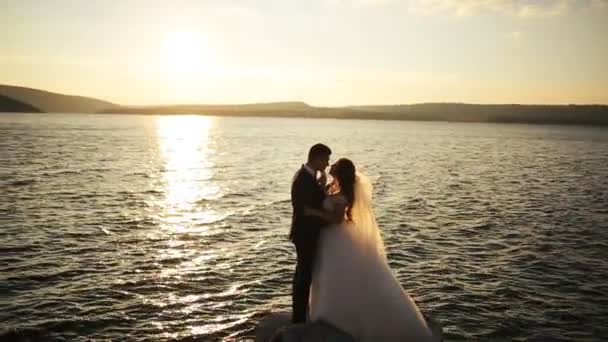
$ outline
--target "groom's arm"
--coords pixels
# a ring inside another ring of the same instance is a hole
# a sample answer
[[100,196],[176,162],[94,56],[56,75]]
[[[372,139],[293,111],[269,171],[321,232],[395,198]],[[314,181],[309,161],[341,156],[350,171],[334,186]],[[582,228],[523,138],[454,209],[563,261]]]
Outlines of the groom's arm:
[[328,223],[335,223],[333,224],[341,223],[344,219],[346,207],[345,203],[340,202],[336,202],[334,205],[334,209],[330,212],[322,210],[308,208],[304,210],[304,213],[308,215],[315,216],[320,218]]
[[292,183],[291,189],[291,193],[292,205],[294,210],[294,214],[301,214],[301,212],[303,205],[302,182],[302,175],[300,170],[295,176]]
[[292,188],[292,201],[294,209],[300,216],[303,212],[304,207],[314,205],[314,195],[313,197],[314,186],[306,177],[306,175],[299,175],[294,181]]
[[295,179],[292,189],[292,194],[294,210],[298,216],[304,216],[308,217],[308,220],[318,221],[318,225],[325,225],[330,222],[324,218],[314,215],[306,215],[304,212],[305,208],[311,208],[319,210],[322,208],[322,203],[326,195],[322,188],[313,182],[314,181],[305,176]]

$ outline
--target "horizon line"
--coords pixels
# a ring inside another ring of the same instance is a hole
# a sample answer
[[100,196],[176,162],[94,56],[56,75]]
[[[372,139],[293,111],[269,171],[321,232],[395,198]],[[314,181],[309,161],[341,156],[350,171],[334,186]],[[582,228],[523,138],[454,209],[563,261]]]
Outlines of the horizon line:
[[248,102],[220,103],[168,103],[146,104],[126,104],[120,103],[94,96],[75,94],[71,94],[28,86],[3,83],[0,83],[0,87],[4,86],[9,87],[20,88],[49,93],[56,95],[87,98],[110,103],[110,104],[122,107],[142,108],[149,107],[193,106],[234,106],[249,105],[272,104],[278,104],[299,103],[314,108],[342,108],[365,107],[376,106],[380,107],[405,106],[431,104],[471,105],[488,106],[608,106],[608,103],[501,103],[497,102],[493,103],[484,103],[449,101],[435,101],[437,102],[427,101],[406,103],[376,104],[342,105],[334,105],[330,106],[322,105],[315,105],[303,100],[287,100]]

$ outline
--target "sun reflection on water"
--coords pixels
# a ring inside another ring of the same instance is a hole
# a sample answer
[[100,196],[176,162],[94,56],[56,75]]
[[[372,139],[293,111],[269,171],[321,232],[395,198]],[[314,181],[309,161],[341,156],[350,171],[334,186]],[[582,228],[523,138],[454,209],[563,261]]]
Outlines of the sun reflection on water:
[[[222,190],[213,179],[214,171],[213,158],[216,152],[214,148],[213,133],[214,117],[188,115],[158,117],[156,122],[159,149],[164,165],[162,172],[163,197],[158,202],[160,229],[155,233],[163,239],[162,245],[155,252],[155,257],[160,269],[157,279],[160,283],[169,284],[171,289],[160,298],[152,299],[151,303],[169,315],[197,315],[213,306],[217,308],[230,305],[234,299],[247,291],[244,283],[236,283],[224,284],[214,273],[230,274],[233,270],[234,251],[205,244],[207,237],[215,234],[222,225],[220,221],[228,214],[217,210],[217,200],[223,196]],[[190,335],[204,335],[243,323],[247,319],[246,314],[241,313],[234,315],[219,315],[205,324],[195,318],[185,318],[182,322],[187,327]],[[204,290],[196,284],[200,281],[205,283]],[[183,287],[174,288],[176,284],[183,284]],[[160,324],[162,331],[167,328]]]
[[199,204],[205,201],[220,196],[220,188],[211,180],[213,176],[213,164],[208,158],[216,152],[210,144],[209,138],[213,123],[213,117],[187,115],[181,116],[162,116],[157,118],[157,124],[159,144],[162,156],[165,162],[164,178],[165,190],[163,221],[164,227],[178,231],[184,230],[193,223],[205,224],[217,219],[218,214]]

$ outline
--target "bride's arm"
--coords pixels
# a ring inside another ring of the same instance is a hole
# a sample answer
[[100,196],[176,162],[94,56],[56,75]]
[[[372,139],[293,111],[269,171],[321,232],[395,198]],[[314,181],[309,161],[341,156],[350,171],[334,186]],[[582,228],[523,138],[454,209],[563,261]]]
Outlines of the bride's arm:
[[304,214],[311,216],[316,216],[330,223],[339,223],[343,221],[346,208],[345,204],[341,202],[336,202],[334,206],[334,210],[330,212],[307,207],[304,208]]
[[324,189],[325,194],[328,195],[336,192],[336,186],[335,180],[325,186]]

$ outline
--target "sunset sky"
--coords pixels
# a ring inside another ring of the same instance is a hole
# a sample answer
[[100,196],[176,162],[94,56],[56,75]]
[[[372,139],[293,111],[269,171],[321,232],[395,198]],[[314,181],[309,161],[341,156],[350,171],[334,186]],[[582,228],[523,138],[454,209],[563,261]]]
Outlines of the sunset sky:
[[142,0],[0,0],[0,83],[32,87],[58,92],[96,97],[123,104],[238,103],[298,100],[314,105],[387,104],[429,102],[513,103],[608,103],[608,0],[327,0],[248,0],[240,1],[188,0],[164,1]]

